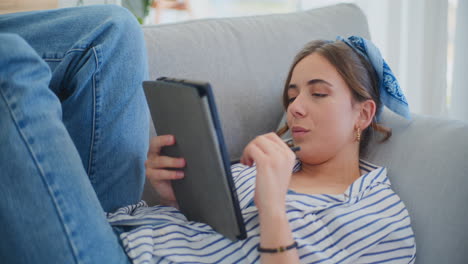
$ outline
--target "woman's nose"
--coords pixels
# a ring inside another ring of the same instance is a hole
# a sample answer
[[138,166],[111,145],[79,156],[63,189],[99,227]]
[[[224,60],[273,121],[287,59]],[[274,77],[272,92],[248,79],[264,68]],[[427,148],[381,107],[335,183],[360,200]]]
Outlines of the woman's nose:
[[295,98],[295,100],[290,103],[288,107],[288,111],[296,118],[303,117],[306,115],[306,112],[302,101],[301,98],[299,98],[299,96]]

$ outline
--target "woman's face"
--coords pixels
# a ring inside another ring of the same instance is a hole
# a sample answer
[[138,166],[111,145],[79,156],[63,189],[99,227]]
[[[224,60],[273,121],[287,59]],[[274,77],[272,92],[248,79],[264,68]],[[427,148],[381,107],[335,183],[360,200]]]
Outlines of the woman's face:
[[312,53],[300,61],[293,70],[288,90],[288,97],[290,101],[287,111],[288,124],[295,144],[302,148],[297,154],[302,161],[313,164],[319,164],[327,161],[338,155],[344,155],[352,153],[358,149],[358,144],[355,140],[355,129],[359,116],[358,104],[353,104],[350,89],[332,64],[322,56],[316,53]]

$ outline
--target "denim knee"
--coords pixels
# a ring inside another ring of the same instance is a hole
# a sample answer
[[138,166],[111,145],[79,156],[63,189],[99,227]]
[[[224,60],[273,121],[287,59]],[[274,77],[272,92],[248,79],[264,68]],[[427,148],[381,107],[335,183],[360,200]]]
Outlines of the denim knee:
[[[94,6],[85,6],[86,10],[83,10],[83,21],[93,21],[93,23],[100,25],[101,29],[99,29],[103,34],[107,33],[111,34],[115,38],[119,38],[125,43],[117,43],[119,46],[131,43],[133,47],[139,48],[143,42],[143,35],[141,27],[136,18],[132,13],[125,8],[115,5],[98,5]],[[126,47],[122,47],[123,50]]]
[[[147,62],[145,42],[142,29],[135,16],[125,8],[115,5],[99,5],[97,6],[89,6],[89,10],[85,13],[90,19],[96,21],[96,17],[99,17],[98,28],[95,29],[96,35],[94,40],[95,44],[101,44],[108,53],[117,55],[126,60],[117,62],[124,64],[126,68],[126,63],[132,64],[128,68],[134,71],[147,72]],[[86,17],[82,20],[87,20]]]
[[[146,57],[146,50],[143,33],[141,26],[134,15],[126,9],[119,6],[111,5],[111,8],[107,9],[108,20],[112,25],[119,40],[118,44],[117,42],[119,52],[125,52],[134,59],[138,61],[138,64],[145,63]],[[132,65],[132,68],[136,66],[137,67],[139,65]]]

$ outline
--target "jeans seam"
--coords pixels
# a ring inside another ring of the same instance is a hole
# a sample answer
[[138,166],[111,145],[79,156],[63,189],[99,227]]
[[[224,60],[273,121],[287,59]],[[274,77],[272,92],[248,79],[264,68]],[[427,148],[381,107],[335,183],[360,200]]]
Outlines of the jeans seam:
[[96,70],[92,77],[93,101],[92,125],[91,136],[91,142],[89,152],[89,157],[87,173],[89,178],[92,183],[95,183],[94,175],[95,173],[94,169],[95,165],[96,148],[99,138],[99,128],[98,124],[99,120],[99,107],[100,105],[99,100],[100,98],[98,89],[99,79],[99,73],[101,61],[101,52],[99,47],[97,46],[92,48],[95,59],[96,65]]
[[[73,232],[69,228],[65,222],[64,212],[61,210],[59,205],[60,203],[57,199],[61,192],[52,190],[53,182],[46,179],[47,172],[41,165],[31,146],[28,142],[28,138],[23,131],[19,125],[20,121],[16,116],[11,106],[7,97],[2,89],[0,89],[0,95],[4,102],[7,107],[13,122],[23,142],[27,149],[29,154],[32,159],[35,166],[46,188],[53,203],[54,207],[57,212],[59,220],[66,235],[67,240],[70,247],[73,253],[73,256],[77,264],[81,262],[79,259],[80,254],[78,249],[72,241],[71,239]],[[6,84],[0,84],[3,86]]]
[[86,49],[76,48],[72,49],[71,49],[66,52],[62,57],[58,58],[49,58],[45,56],[42,56],[42,59],[45,61],[49,62],[56,61],[54,62],[61,61],[65,58],[65,56],[72,52],[82,52],[86,51]]
[[94,174],[95,158],[96,151],[95,146],[98,138],[97,135],[98,126],[97,125],[98,120],[97,117],[98,100],[97,89],[98,81],[97,77],[101,62],[101,53],[97,45],[88,49],[86,48],[74,48],[67,51],[65,53],[62,57],[58,58],[48,58],[45,56],[42,57],[43,60],[50,62],[58,62],[62,61],[65,57],[67,55],[74,52],[79,52],[92,51],[95,59],[96,69],[92,76],[92,108],[91,133],[90,138],[89,157],[87,161],[87,165],[85,167],[86,172],[90,180],[93,185],[95,183]]

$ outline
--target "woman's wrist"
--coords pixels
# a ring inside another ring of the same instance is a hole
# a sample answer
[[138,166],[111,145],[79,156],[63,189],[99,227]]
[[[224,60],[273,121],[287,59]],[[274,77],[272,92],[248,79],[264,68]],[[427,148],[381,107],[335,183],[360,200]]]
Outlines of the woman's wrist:
[[286,213],[286,209],[284,201],[282,202],[284,203],[275,202],[271,202],[266,205],[264,205],[258,206],[258,212],[261,219],[263,215],[265,219],[266,218],[270,218],[285,217]]
[[299,258],[297,254],[297,244],[294,240],[286,213],[285,206],[276,206],[267,209],[269,210],[259,210],[260,230],[260,242],[257,249],[258,249],[261,256],[261,263],[299,263]]
[[271,210],[259,212],[259,217],[260,227],[262,246],[269,247],[276,247],[281,246],[292,243],[292,237],[287,216],[285,210],[275,209],[277,210]]
[[276,205],[274,206],[270,206],[266,207],[258,208],[258,210],[260,221],[264,220],[265,219],[276,219],[281,220],[286,219],[286,211],[285,206],[280,206]]

